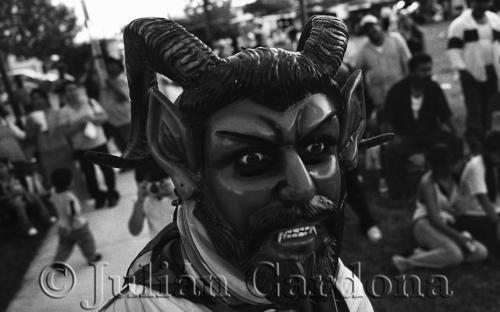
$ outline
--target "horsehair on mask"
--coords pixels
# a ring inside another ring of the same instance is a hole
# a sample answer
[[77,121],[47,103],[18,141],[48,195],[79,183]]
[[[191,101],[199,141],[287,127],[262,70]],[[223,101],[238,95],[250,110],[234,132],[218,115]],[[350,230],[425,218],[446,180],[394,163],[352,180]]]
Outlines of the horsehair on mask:
[[179,102],[179,106],[185,118],[195,127],[203,126],[205,120],[216,111],[238,100],[248,99],[277,111],[283,111],[311,94],[318,93],[324,93],[332,100],[341,117],[342,101],[338,86],[331,78],[328,71],[308,57],[300,53],[280,49],[266,48],[257,48],[245,50],[227,59],[227,62],[216,67],[213,72],[208,72],[200,78],[200,82],[195,86],[184,91],[182,98]]
[[149,90],[157,87],[156,72],[161,74],[180,84],[185,90],[178,103],[182,113],[194,128],[190,131],[197,133],[208,116],[217,110],[237,100],[245,97],[275,109],[283,110],[310,94],[317,92],[325,93],[335,104],[341,117],[340,91],[333,79],[341,63],[347,46],[348,32],[346,25],[340,19],[330,16],[313,16],[305,27],[299,40],[297,52],[266,48],[249,49],[227,58],[220,58],[206,45],[180,25],[172,21],[161,18],[143,18],[132,21],[124,30],[125,59],[129,85],[132,110],[132,126],[130,138],[126,149],[121,158],[95,153],[91,158],[96,162],[114,167],[129,168],[138,167],[151,159],[151,152],[147,138],[146,127],[148,120]]

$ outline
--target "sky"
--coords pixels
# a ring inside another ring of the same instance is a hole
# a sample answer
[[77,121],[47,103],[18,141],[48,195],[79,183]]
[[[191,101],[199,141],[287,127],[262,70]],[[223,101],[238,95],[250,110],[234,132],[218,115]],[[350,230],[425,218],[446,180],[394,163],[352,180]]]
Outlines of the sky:
[[[134,19],[141,17],[160,17],[169,18],[182,17],[184,14],[184,8],[190,0],[85,0],[88,12],[91,22],[91,33],[93,37],[100,38],[112,37],[120,31],[120,29]],[[55,4],[61,3],[69,7],[74,8],[80,25],[84,24],[84,16],[81,4],[81,0],[51,0]],[[88,31],[83,31],[77,36],[76,41],[88,41]],[[246,3],[253,2],[253,0],[232,0],[233,5],[241,5]]]

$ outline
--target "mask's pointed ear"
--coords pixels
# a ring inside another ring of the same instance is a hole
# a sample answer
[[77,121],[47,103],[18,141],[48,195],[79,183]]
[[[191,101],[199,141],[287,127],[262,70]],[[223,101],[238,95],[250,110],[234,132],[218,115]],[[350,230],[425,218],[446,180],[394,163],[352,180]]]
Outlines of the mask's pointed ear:
[[150,101],[149,104],[149,117],[147,127],[147,132],[148,142],[152,153],[155,159],[158,163],[171,177],[177,192],[183,201],[192,197],[197,191],[197,177],[198,167],[193,143],[193,139],[184,122],[179,109],[156,88],[151,88],[149,92]]
[[365,131],[366,119],[363,83],[361,69],[353,72],[341,90],[341,94],[344,101],[344,111],[341,140],[340,163],[343,169],[349,170],[354,168],[357,166],[358,156],[358,145]]

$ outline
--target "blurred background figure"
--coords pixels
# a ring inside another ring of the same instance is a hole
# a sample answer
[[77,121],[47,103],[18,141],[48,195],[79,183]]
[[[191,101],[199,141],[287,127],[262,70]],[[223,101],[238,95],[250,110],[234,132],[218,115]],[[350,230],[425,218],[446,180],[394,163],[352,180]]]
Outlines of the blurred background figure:
[[[360,22],[360,26],[364,34],[368,37],[368,41],[361,46],[355,68],[359,68],[363,70],[364,76],[367,118],[367,132],[374,134],[378,134],[380,130],[379,127],[381,116],[389,89],[397,82],[407,76],[408,72],[407,62],[411,56],[411,54],[402,37],[391,32],[384,32],[378,18],[372,15],[365,15]],[[374,170],[380,172],[381,158],[380,153],[381,149],[378,147],[368,151],[371,162],[375,165]],[[378,190],[382,193],[387,191],[385,178],[380,178]]]
[[174,193],[174,187],[171,180],[159,165],[153,161],[142,167],[137,169],[136,173],[137,193],[137,198],[134,204],[133,211],[128,224],[129,230],[132,235],[138,235],[142,232],[145,221],[147,222],[151,236],[152,237],[156,236],[166,225],[175,220],[172,220],[174,209],[172,202],[176,197]]
[[15,124],[13,116],[3,107],[0,107],[0,158],[6,159],[12,163],[16,166],[21,166],[27,162],[21,143],[26,137],[26,133]]
[[59,218],[58,225],[59,242],[56,253],[54,257],[54,261],[63,262],[67,260],[71,254],[75,244],[78,245],[82,253],[86,258],[89,264],[102,260],[102,255],[97,253],[95,241],[94,237],[89,227],[88,221],[82,216],[82,212],[80,202],[72,191],[73,183],[72,171],[66,167],[54,170],[51,174],[51,182],[56,192],[52,195],[51,199],[56,209]]
[[59,124],[60,112],[52,107],[48,97],[47,92],[42,89],[37,88],[32,90],[30,94],[30,104],[27,109],[26,128],[27,140],[34,143],[37,159],[39,169],[42,175],[45,186],[50,190],[50,173],[54,170],[61,167],[74,168],[73,161],[73,152],[71,146],[62,131],[60,131]]
[[405,40],[408,47],[411,53],[412,54],[421,53],[425,52],[425,40],[424,35],[422,31],[416,24],[410,15],[406,14],[400,14],[398,20],[398,30]]
[[458,70],[465,102],[467,132],[476,133],[483,138],[491,126],[491,108],[489,107],[490,99],[495,93],[499,92],[500,62],[500,44],[497,39],[500,28],[500,17],[495,13],[488,10],[492,4],[492,0],[470,0],[471,8],[466,10],[450,24],[448,32],[448,55],[453,68]]
[[25,108],[29,103],[29,92],[25,85],[24,77],[21,75],[15,75],[13,78],[14,83],[14,87],[13,92],[14,100],[17,103],[20,110],[21,114],[25,114]]
[[425,164],[424,154],[430,146],[444,138],[456,136],[456,130],[452,120],[452,113],[444,93],[439,84],[432,80],[432,58],[426,54],[416,54],[409,61],[410,74],[392,87],[389,92],[386,100],[382,128],[386,131],[395,132],[395,139],[386,146],[383,155],[383,171],[392,198],[405,198],[412,195],[413,191],[409,180],[410,174],[409,165],[412,164],[416,167],[424,168]]
[[407,63],[411,56],[411,54],[405,42],[401,40],[400,36],[395,36],[391,33],[385,33],[382,29],[378,18],[372,15],[366,15],[361,20],[360,25],[369,40],[361,47],[357,62],[355,67],[362,69],[365,75],[365,80],[366,90],[374,107],[367,110],[374,112],[383,109],[387,93],[394,84],[408,75],[408,67]]
[[454,228],[455,218],[453,214],[453,207],[456,203],[458,196],[458,186],[454,176],[457,168],[461,161],[462,153],[462,146],[458,140],[450,140],[434,144],[428,151],[427,158],[430,169],[421,179],[416,201],[416,209],[413,215],[412,229],[413,235],[419,246],[408,258],[398,255],[393,256],[392,260],[393,264],[398,270],[403,272],[416,267],[439,268],[455,265],[465,262],[478,262],[486,259],[488,252],[485,246],[476,240],[467,232],[461,233]]
[[481,154],[473,156],[466,164],[460,176],[459,189],[459,197],[456,206],[457,221],[456,226],[459,230],[469,232],[480,241],[485,244],[490,252],[496,256],[500,256],[500,144],[500,132],[494,131],[487,135],[483,145]]
[[0,205],[2,214],[9,213],[13,214],[19,223],[23,231],[29,236],[33,236],[39,234],[34,224],[40,224],[47,226],[55,222],[56,218],[50,215],[46,207],[39,197],[27,191],[17,178],[13,174],[10,162],[4,158],[0,158]]
[[124,74],[124,66],[120,60],[109,57],[105,59],[108,76],[106,82],[106,86],[100,92],[100,102],[107,114],[108,118],[107,122],[103,125],[105,130],[114,141],[120,152],[124,152],[128,141],[131,125],[131,109],[128,91],[128,84],[126,76]]
[[383,238],[383,234],[372,214],[365,194],[366,190],[362,182],[363,178],[360,174],[358,169],[355,169],[345,172],[345,179],[347,194],[347,201],[358,217],[361,233],[369,239],[370,241],[375,243],[379,241]]
[[99,166],[103,174],[107,190],[106,192],[99,189],[95,168],[93,163],[86,159],[85,153],[89,151],[108,153],[107,141],[102,125],[107,119],[107,114],[97,101],[88,98],[83,88],[75,82],[67,82],[63,87],[66,105],[61,109],[59,122],[62,130],[69,136],[81,169],[85,177],[88,192],[95,201],[95,208],[103,208],[106,204],[110,207],[116,206],[119,200],[120,195],[116,188],[116,181],[115,172],[109,167]]

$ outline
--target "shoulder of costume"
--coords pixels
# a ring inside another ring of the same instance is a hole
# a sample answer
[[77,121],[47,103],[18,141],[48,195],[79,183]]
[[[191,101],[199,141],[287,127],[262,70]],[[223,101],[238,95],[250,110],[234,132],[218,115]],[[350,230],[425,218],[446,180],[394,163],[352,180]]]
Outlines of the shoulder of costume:
[[142,285],[132,284],[128,284],[121,292],[108,301],[100,308],[99,312],[162,312],[166,311],[171,312],[183,312],[187,311],[192,312],[209,312],[213,311],[203,304],[196,303],[184,298],[180,298],[158,292]]
[[139,270],[141,266],[146,264],[159,256],[163,248],[175,240],[180,238],[179,231],[175,223],[170,223],[155,236],[139,253],[134,259],[129,267],[127,271],[127,276],[132,276]]

